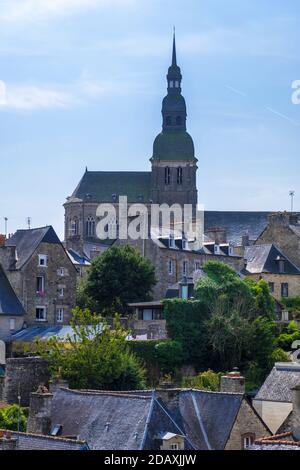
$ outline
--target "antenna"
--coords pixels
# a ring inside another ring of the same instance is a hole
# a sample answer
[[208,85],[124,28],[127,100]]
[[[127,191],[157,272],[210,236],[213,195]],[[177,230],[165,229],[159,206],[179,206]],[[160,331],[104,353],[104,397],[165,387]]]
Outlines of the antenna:
[[289,195],[291,199],[291,212],[293,212],[294,206],[294,202],[295,192],[294,190],[290,190],[289,193]]
[[6,217],[4,217],[5,225],[5,238],[7,238],[7,230],[8,218]]
[[31,217],[27,217],[26,220],[27,225],[29,230],[31,229]]

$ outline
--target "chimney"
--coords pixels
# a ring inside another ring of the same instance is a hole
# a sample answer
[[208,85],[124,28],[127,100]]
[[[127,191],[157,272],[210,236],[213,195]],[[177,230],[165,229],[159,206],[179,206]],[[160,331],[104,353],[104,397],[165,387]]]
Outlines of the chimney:
[[269,213],[268,220],[269,226],[274,227],[282,226],[287,227],[289,226],[290,221],[290,217],[288,213],[284,212],[278,212],[270,214]]
[[1,234],[0,235],[0,247],[5,245],[6,238],[5,235]]
[[298,383],[293,389],[292,387],[293,395],[293,402],[292,421],[292,426],[293,434],[294,438],[298,441],[300,441],[300,381],[298,381]]
[[219,245],[222,244],[227,243],[227,233],[225,228],[221,227],[211,227],[206,230],[205,231],[205,235],[206,235],[213,241],[217,244]]
[[156,395],[158,399],[159,397],[162,401],[171,411],[176,409],[178,406],[179,402],[179,398],[181,390],[177,389],[168,388],[166,387],[171,385],[167,383],[162,383],[159,389],[156,390]]
[[1,431],[0,434],[0,450],[10,450],[8,451],[16,450],[17,446],[17,438],[13,437],[12,438],[12,433],[8,431]]
[[243,247],[247,247],[250,246],[250,241],[249,234],[245,234],[247,235],[243,235],[242,238],[242,245]]
[[38,434],[49,435],[51,431],[51,407],[53,395],[48,390],[44,385],[40,385],[36,392],[31,393],[30,401],[29,414],[27,426],[27,433],[34,433]]
[[230,393],[239,393],[244,394],[245,392],[245,379],[241,374],[237,368],[234,368],[233,371],[221,377],[221,381],[220,390],[221,392]]

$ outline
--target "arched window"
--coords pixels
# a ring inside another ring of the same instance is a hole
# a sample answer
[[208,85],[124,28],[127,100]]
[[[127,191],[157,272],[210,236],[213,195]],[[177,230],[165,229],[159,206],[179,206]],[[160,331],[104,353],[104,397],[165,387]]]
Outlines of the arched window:
[[177,167],[177,184],[182,185],[183,181],[183,170],[180,166],[178,169]]
[[171,168],[167,167],[165,169],[165,183],[166,185],[170,185],[171,179],[171,174],[170,169]]
[[89,216],[86,221],[86,236],[90,237],[94,237],[95,235],[95,219],[91,216]]
[[175,88],[179,88],[179,81],[175,81]]
[[78,220],[76,217],[73,219],[71,219],[70,224],[69,230],[70,236],[74,236],[78,235]]
[[182,120],[181,116],[177,116],[176,119],[176,125],[181,126],[182,124]]
[[166,119],[166,124],[167,126],[171,126],[172,122],[171,116],[167,116]]
[[174,87],[174,82],[172,79],[169,83],[169,87],[172,88]]

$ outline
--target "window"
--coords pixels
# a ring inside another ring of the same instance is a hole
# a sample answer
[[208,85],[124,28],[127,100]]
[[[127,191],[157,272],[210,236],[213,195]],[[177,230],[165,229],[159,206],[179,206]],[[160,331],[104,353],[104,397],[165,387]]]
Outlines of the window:
[[77,218],[75,218],[70,221],[70,236],[74,236],[78,235],[78,222]]
[[45,321],[47,320],[46,307],[42,306],[43,307],[36,307],[36,321]]
[[179,81],[175,81],[175,88],[179,88]]
[[279,273],[284,273],[285,271],[285,260],[281,259],[279,261]]
[[169,248],[176,248],[176,245],[175,240],[173,235],[170,235],[169,240]]
[[170,450],[179,450],[179,447],[178,443],[174,443],[170,445]]
[[38,265],[41,267],[47,267],[47,255],[43,254],[39,254],[38,257]]
[[64,267],[60,267],[58,271],[60,276],[63,276],[61,277],[65,276],[65,268]]
[[195,263],[195,270],[201,270],[201,262],[197,261]]
[[183,170],[180,166],[178,169],[177,167],[177,184],[182,185],[183,179]]
[[182,239],[182,248],[183,250],[187,250],[188,248],[188,243],[186,239]]
[[230,245],[229,246],[229,256],[234,256],[234,247]]
[[176,119],[176,124],[177,126],[181,126],[182,124],[182,120],[181,116],[177,116]]
[[269,289],[271,293],[274,293],[275,287],[274,282],[269,282],[268,285],[269,285]]
[[214,254],[219,255],[220,253],[220,249],[219,245],[214,245]]
[[171,172],[169,167],[166,167],[165,170],[165,183],[166,185],[170,185],[171,179]]
[[242,436],[242,447],[243,449],[247,449],[254,443],[255,439],[255,434],[246,434]]
[[12,330],[10,331],[15,330],[15,325],[16,327],[15,323],[15,319],[10,319],[9,322],[9,329]]
[[172,122],[172,120],[170,116],[167,116],[166,119],[166,124],[167,126],[171,126]]
[[44,276],[37,276],[36,281],[36,292],[39,296],[43,296],[45,292],[45,280]]
[[182,273],[184,277],[185,276],[187,275],[188,267],[188,263],[187,261],[183,261],[182,269]]
[[86,235],[89,237],[94,237],[95,235],[95,221],[93,217],[91,216],[89,216],[86,221]]
[[281,286],[281,296],[284,297],[289,297],[289,284],[287,283],[282,283]]
[[57,311],[56,319],[58,323],[59,321],[60,323],[64,321],[64,308],[58,308]]
[[59,297],[62,298],[64,297],[64,292],[65,288],[64,287],[61,287],[58,289]]
[[173,260],[169,260],[168,263],[168,271],[169,275],[172,275],[173,273]]
[[172,88],[174,87],[174,81],[173,80],[169,82],[169,87]]

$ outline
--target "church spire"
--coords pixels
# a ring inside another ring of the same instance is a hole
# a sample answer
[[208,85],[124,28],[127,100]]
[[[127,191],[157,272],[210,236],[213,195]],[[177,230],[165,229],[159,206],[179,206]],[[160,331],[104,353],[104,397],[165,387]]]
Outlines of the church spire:
[[172,61],[172,67],[176,67],[177,65],[176,48],[176,41],[175,32],[175,28],[174,26],[173,40],[173,44]]

